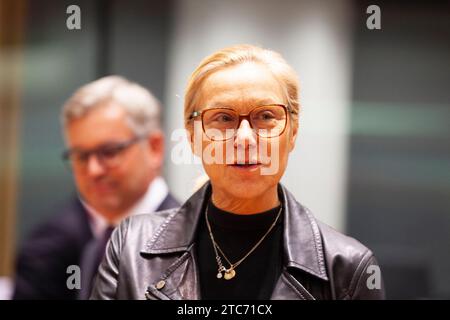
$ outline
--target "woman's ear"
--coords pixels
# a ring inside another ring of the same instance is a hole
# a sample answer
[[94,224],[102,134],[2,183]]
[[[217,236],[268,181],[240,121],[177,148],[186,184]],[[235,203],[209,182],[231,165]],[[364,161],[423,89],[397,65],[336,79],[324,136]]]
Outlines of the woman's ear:
[[294,149],[298,132],[299,125],[297,124],[299,123],[295,123],[294,125],[290,127],[291,129],[291,133],[289,139],[289,152],[290,152]]
[[190,144],[191,150],[193,154],[201,158],[202,152],[202,131],[196,131],[195,125],[189,125],[191,126],[186,126],[186,132],[188,140]]

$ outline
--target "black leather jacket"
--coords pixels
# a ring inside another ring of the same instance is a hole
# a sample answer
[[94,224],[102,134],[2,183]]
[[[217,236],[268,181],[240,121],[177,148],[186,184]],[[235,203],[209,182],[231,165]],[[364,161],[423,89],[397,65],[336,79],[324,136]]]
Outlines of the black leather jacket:
[[[208,182],[188,200],[182,207],[128,218],[113,232],[104,259],[99,268],[91,299],[201,299],[199,281],[202,281],[195,257],[195,229],[212,190]],[[375,258],[371,251],[354,239],[346,236],[315,219],[307,208],[298,203],[293,196],[283,186],[279,185],[281,200],[284,210],[284,267],[272,293],[271,299],[384,299],[384,291],[381,275]],[[378,282],[374,277],[379,276]]]

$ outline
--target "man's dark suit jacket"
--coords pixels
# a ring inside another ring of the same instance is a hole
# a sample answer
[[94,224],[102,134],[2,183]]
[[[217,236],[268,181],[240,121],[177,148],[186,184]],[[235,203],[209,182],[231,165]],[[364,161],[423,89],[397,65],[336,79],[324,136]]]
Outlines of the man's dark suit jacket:
[[[79,293],[77,289],[68,289],[66,282],[71,273],[66,273],[69,265],[80,265],[80,261],[83,251],[88,243],[94,238],[90,227],[88,214],[79,200],[74,198],[59,214],[52,217],[46,222],[38,227],[24,242],[19,252],[16,269],[15,284],[13,299],[76,299]],[[170,193],[159,206],[157,211],[178,207],[179,203]]]

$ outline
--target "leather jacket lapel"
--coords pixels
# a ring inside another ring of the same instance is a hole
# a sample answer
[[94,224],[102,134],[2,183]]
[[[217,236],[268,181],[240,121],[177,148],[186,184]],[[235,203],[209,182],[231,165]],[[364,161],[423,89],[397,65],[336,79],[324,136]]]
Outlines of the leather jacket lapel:
[[[173,254],[182,253],[161,275],[158,282],[149,284],[147,298],[166,299],[200,299],[200,291],[198,270],[195,258],[195,232],[198,220],[203,211],[204,204],[209,198],[212,186],[208,183],[192,196],[179,210],[174,212],[160,227],[153,237],[149,240],[141,251],[142,254],[153,255],[158,259],[173,259]],[[289,273],[287,268],[297,269],[328,282],[324,261],[324,257],[321,237],[319,229],[314,219],[307,209],[299,205],[293,196],[280,184],[279,189],[280,197],[285,211],[283,244],[285,255],[285,267],[275,286],[271,299],[300,299],[309,300],[315,298]]]
[[301,283],[300,283],[291,275],[287,272],[288,271],[284,269],[278,280],[276,284],[270,300],[315,300],[311,293],[306,290]]
[[148,286],[148,290],[146,294],[146,298],[149,299],[153,298],[165,300],[196,300],[200,298],[199,295],[200,293],[198,277],[198,270],[194,256],[194,250],[192,245],[181,257],[175,259],[173,263],[163,273],[156,283],[152,283]]
[[318,225],[310,212],[304,207],[299,205],[292,194],[280,185],[280,199],[282,196],[285,211],[284,228],[284,248],[287,267],[299,269],[323,280],[328,280],[324,261],[324,257],[322,241]]

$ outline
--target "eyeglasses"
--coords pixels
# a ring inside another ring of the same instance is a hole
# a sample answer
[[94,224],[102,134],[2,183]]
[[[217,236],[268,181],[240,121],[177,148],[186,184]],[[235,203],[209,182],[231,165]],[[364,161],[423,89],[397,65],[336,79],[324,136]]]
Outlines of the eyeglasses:
[[122,153],[128,148],[139,141],[147,137],[144,136],[138,136],[127,141],[116,143],[110,143],[106,144],[94,149],[90,150],[81,150],[76,148],[67,150],[62,153],[62,158],[69,168],[80,169],[85,169],[89,160],[91,155],[95,155],[96,158],[100,165],[105,168],[111,169],[118,166],[121,162],[122,158]]
[[234,137],[241,123],[242,119],[247,119],[251,127],[259,137],[268,138],[272,138],[280,136],[285,131],[287,120],[287,113],[295,113],[282,104],[273,104],[260,106],[253,109],[247,114],[238,114],[234,109],[228,108],[211,108],[193,112],[189,118],[192,119],[201,116],[202,126],[204,133],[210,140],[217,141],[223,141],[228,140]]

